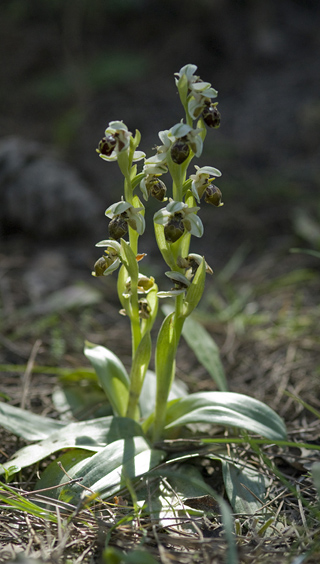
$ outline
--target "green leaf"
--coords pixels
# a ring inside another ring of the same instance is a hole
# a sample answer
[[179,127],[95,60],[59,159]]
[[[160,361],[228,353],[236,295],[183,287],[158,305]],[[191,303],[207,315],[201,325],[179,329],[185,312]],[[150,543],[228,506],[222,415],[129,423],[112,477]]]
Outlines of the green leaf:
[[205,285],[206,271],[206,263],[203,257],[201,264],[198,268],[190,286],[188,288],[184,302],[183,315],[184,317],[188,317],[191,313],[197,306],[203,294],[204,289]]
[[[70,481],[71,474],[75,468],[79,468],[81,463],[84,465],[86,460],[94,454],[90,451],[78,448],[72,448],[50,463],[45,469],[40,478],[36,483],[35,490],[46,489],[45,495],[53,499],[59,499],[60,492],[65,483]],[[61,488],[55,487],[60,484]]]
[[215,382],[220,390],[221,391],[227,391],[228,388],[223,367],[220,358],[219,350],[216,344],[212,338],[202,325],[199,324],[192,316],[186,319],[182,330],[182,334],[190,348],[192,349],[199,362],[204,366]]
[[139,420],[139,414],[138,403],[142,387],[149,364],[151,356],[151,349],[152,345],[151,341],[150,332],[147,332],[143,337],[140,342],[133,358],[130,376],[130,385],[127,416],[134,419],[137,411]]
[[100,383],[106,394],[113,408],[115,415],[125,416],[128,401],[129,379],[125,368],[119,358],[108,349],[102,346],[86,342],[84,353],[90,361],[95,369]]
[[[128,278],[128,272],[125,266],[123,265],[122,265],[119,271],[117,283],[117,290],[119,299],[123,309],[126,311],[127,315],[129,315],[131,306],[130,305],[130,298],[127,293],[126,286],[126,282]],[[125,294],[127,297],[124,296],[124,292]]]
[[0,501],[6,504],[10,507],[28,514],[34,515],[35,517],[56,523],[57,523],[57,517],[55,513],[41,509],[40,509],[38,505],[25,498],[21,495],[18,492],[15,488],[12,488],[0,482]]
[[154,432],[155,430],[154,440],[157,440],[160,436],[164,421],[167,401],[171,386],[174,378],[175,370],[176,336],[174,324],[174,313],[170,313],[164,320],[159,331],[156,348],[155,359],[155,368],[157,380],[156,399],[154,423]]
[[[157,384],[156,375],[152,370],[148,370],[145,377],[140,396],[140,408],[141,416],[145,418],[152,414],[155,408],[156,386]],[[171,400],[177,399],[188,394],[187,385],[179,379],[175,378],[173,382],[170,390],[168,399]]]
[[105,445],[121,439],[130,438],[138,435],[142,435],[142,430],[139,424],[127,418],[113,417],[110,416],[88,421],[72,423],[53,433],[47,438],[36,444],[29,445],[17,451],[10,461],[4,463],[0,469],[0,474],[14,464],[16,471],[39,461],[62,449],[78,447],[92,452],[96,452],[103,449]]
[[158,246],[161,253],[166,263],[173,271],[176,267],[175,262],[172,251],[169,244],[166,240],[164,234],[164,226],[157,223],[154,223],[154,229]]
[[[224,535],[227,543],[226,560],[225,559],[226,564],[238,564],[237,548],[235,542],[233,518],[228,503],[207,484],[205,483],[203,479],[198,477],[196,472],[192,472],[186,471],[186,479],[192,483],[192,487],[196,489],[203,494],[204,492],[216,500],[220,507],[222,521],[224,529]],[[176,469],[171,469],[166,466],[168,465],[163,465],[160,470],[155,469],[152,473],[152,476],[165,476],[174,480],[177,475]],[[155,512],[160,511],[164,505],[163,496],[159,496],[160,499],[154,496],[150,500],[151,507],[154,508]],[[179,479],[183,479],[183,464],[179,469]]]
[[235,513],[251,515],[257,512],[261,512],[261,509],[264,504],[267,484],[266,476],[250,467],[232,463],[227,460],[221,459],[222,467],[223,477],[227,495],[231,505]]
[[117,549],[112,546],[108,546],[103,553],[103,562],[106,564],[158,564],[158,560],[156,560],[150,553],[145,550],[141,549],[130,550],[127,554]]
[[136,189],[135,188],[142,180],[146,175],[144,172],[141,172],[132,179],[131,184],[132,190]]
[[94,374],[96,381],[90,379],[89,381],[80,376],[78,380],[64,381],[63,385],[58,387],[53,391],[52,398],[54,404],[57,410],[62,414],[63,420],[71,421],[75,419],[80,420],[90,419],[112,415],[112,409],[103,390],[99,384],[96,374]]
[[90,458],[86,464],[77,472],[71,476],[73,479],[82,478],[81,485],[75,484],[65,487],[62,492],[60,497],[65,501],[73,503],[77,503],[83,491],[83,486],[98,494],[103,499],[117,492],[121,487],[125,486],[125,479],[131,480],[149,471],[150,469],[159,464],[166,454],[163,451],[151,449],[148,443],[141,437],[134,437],[134,438],[118,440],[107,446],[101,451]]
[[199,392],[172,402],[167,409],[165,430],[169,430],[178,426],[197,423],[206,423],[223,426],[231,426],[244,429],[271,439],[286,439],[286,429],[283,420],[269,407],[265,404],[257,400],[242,394],[227,392]]
[[317,462],[312,465],[311,470],[312,477],[318,494],[319,499],[320,497],[320,462]]
[[24,439],[33,441],[36,440],[43,439],[51,435],[53,432],[66,426],[68,422],[62,422],[35,414],[29,411],[0,402],[0,425],[8,431]]
[[122,262],[128,272],[132,282],[137,282],[138,278],[139,269],[136,257],[129,243],[122,239],[121,240],[121,250],[120,254]]
[[142,331],[144,332],[151,331],[152,328],[157,316],[158,310],[158,297],[157,293],[158,291],[158,287],[155,283],[150,291],[146,294],[146,298],[151,310],[148,319],[144,320],[142,320]]

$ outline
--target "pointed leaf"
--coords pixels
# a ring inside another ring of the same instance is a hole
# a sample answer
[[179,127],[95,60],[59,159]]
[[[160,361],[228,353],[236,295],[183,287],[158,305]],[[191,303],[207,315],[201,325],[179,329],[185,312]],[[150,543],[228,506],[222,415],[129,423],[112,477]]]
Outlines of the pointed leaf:
[[204,289],[205,285],[206,271],[206,263],[203,257],[201,264],[197,269],[197,270],[192,282],[187,291],[184,303],[183,317],[188,317],[198,304],[203,294]]
[[174,378],[175,370],[176,337],[176,333],[174,323],[174,313],[171,313],[164,319],[159,332],[157,341],[155,357],[155,368],[157,380],[156,399],[155,414],[154,421],[155,429],[154,440],[158,439],[161,433],[164,422],[166,406],[171,386]]
[[[45,469],[40,478],[36,483],[35,490],[46,489],[45,495],[53,499],[59,499],[61,488],[54,487],[60,484],[62,488],[66,482],[70,481],[72,471],[76,467],[82,462],[84,466],[86,460],[94,454],[87,450],[75,448],[72,448],[50,463]],[[61,466],[57,463],[61,463]],[[66,474],[67,471],[68,477]]]
[[251,515],[260,511],[265,501],[267,482],[266,476],[247,466],[241,466],[222,459],[222,467],[223,477],[227,495],[231,505],[235,513]]
[[193,351],[198,360],[206,369],[216,383],[220,391],[227,391],[228,388],[223,367],[220,358],[219,350],[216,344],[212,338],[202,325],[200,324],[192,316],[186,319],[182,330],[182,334],[189,346]]
[[108,349],[102,346],[92,344],[87,342],[85,348],[84,352],[86,356],[90,361],[95,369],[100,383],[106,394],[111,404],[116,415],[124,416],[126,412],[128,399],[129,379],[125,368],[119,358]]
[[121,439],[128,438],[142,434],[142,430],[139,424],[130,419],[118,417],[109,417],[100,418],[93,420],[69,424],[55,432],[45,439],[36,444],[29,445],[17,451],[10,461],[4,463],[0,469],[0,473],[9,468],[15,465],[17,471],[23,468],[39,461],[62,449],[77,447],[90,451],[95,452],[103,449],[105,445]]
[[72,478],[83,478],[81,482],[81,486],[77,484],[65,487],[61,494],[61,498],[65,501],[73,503],[77,503],[83,490],[83,486],[94,492],[98,493],[101,498],[105,498],[111,495],[124,486],[126,478],[130,480],[142,475],[158,464],[164,458],[164,452],[162,451],[151,449],[148,443],[141,437],[134,437],[134,438],[123,440],[119,440],[105,447],[102,451],[91,457],[81,470],[73,475]]
[[224,426],[232,426],[245,429],[271,439],[280,440],[286,438],[286,429],[283,420],[269,407],[265,404],[257,400],[242,394],[227,392],[199,392],[180,399],[175,401],[168,407],[166,417],[166,430],[179,426],[194,423],[209,423]]
[[138,404],[142,387],[149,364],[151,356],[151,349],[152,345],[151,341],[150,332],[146,332],[140,342],[133,358],[130,376],[130,385],[128,405],[127,413],[127,417],[131,417],[133,419],[139,419],[140,415]]
[[131,248],[129,243],[122,239],[121,240],[121,251],[120,253],[121,259],[129,274],[131,280],[137,282],[139,270],[138,265],[135,254]]
[[35,440],[44,439],[57,430],[66,426],[67,422],[58,421],[50,418],[44,417],[8,404],[0,402],[0,425],[7,430],[12,433],[27,440]]
[[320,497],[320,462],[317,462],[312,465],[311,470],[312,477],[318,494],[319,499]]
[[[140,408],[141,416],[144,418],[148,417],[155,409],[156,385],[156,375],[152,370],[148,370],[145,377],[140,396]],[[177,399],[188,394],[187,385],[179,379],[175,378],[171,387],[168,399],[171,400]]]

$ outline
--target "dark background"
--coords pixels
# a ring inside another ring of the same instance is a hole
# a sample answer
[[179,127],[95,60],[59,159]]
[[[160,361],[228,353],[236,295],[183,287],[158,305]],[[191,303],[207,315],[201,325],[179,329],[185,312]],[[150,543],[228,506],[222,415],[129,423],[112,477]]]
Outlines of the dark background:
[[[115,275],[96,279],[89,274],[102,251],[93,245],[109,235],[104,210],[121,197],[123,182],[116,163],[107,163],[99,159],[95,150],[109,122],[123,119],[133,133],[137,127],[142,133],[141,149],[149,155],[158,141],[158,131],[170,128],[183,117],[173,75],[186,63],[197,64],[199,75],[219,91],[220,129],[208,131],[203,154],[196,164],[218,167],[224,175],[216,181],[223,194],[224,207],[203,205],[199,213],[206,229],[202,239],[192,238],[191,251],[204,254],[215,275],[207,279],[206,291],[197,313],[217,342],[231,390],[255,396],[273,406],[287,421],[299,416],[301,406],[283,397],[284,388],[301,397],[319,410],[319,259],[304,253],[290,254],[291,247],[320,250],[320,148],[320,0],[2,0],[0,11],[0,231],[0,365],[15,365],[27,362],[39,337],[42,343],[37,360],[38,366],[83,366],[83,340],[106,345],[129,367],[132,359],[128,320],[120,315]],[[152,216],[159,203],[148,201],[147,233],[139,242],[139,251],[148,253],[141,266],[143,274],[155,276],[161,290],[169,289],[166,267],[154,242]],[[190,390],[212,389],[214,383],[183,341],[178,352],[177,376],[187,382]],[[28,405],[40,412],[50,410],[51,376],[38,374],[34,379]],[[21,397],[21,379],[11,372],[2,378],[3,391],[19,404]]]
[[198,164],[215,166],[224,173],[219,182],[225,206],[217,210],[205,208],[200,212],[208,235],[192,247],[200,252],[207,248],[215,263],[223,264],[243,240],[249,242],[253,253],[261,253],[268,247],[317,246],[319,241],[320,49],[320,5],[318,0],[60,0],[3,0],[1,4],[0,33],[1,43],[0,135],[0,214],[3,239],[12,251],[24,241],[31,245],[72,245],[81,240],[82,249],[92,249],[94,243],[107,235],[106,207],[118,199],[122,191],[122,182],[116,163],[108,164],[98,158],[94,151],[109,121],[122,118],[132,132],[137,128],[142,132],[141,148],[149,154],[158,140],[157,131],[169,128],[183,117],[172,74],[188,63],[196,64],[200,75],[219,91],[218,101],[222,118],[220,130],[208,131],[204,152]]

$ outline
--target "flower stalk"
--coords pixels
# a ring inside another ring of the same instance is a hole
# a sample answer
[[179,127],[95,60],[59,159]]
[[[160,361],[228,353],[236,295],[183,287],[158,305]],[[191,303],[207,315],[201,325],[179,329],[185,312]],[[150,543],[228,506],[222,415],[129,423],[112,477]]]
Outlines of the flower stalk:
[[[156,374],[155,409],[153,416],[143,423],[155,442],[161,437],[166,423],[166,414],[169,394],[175,374],[175,358],[184,322],[198,304],[204,291],[206,273],[213,273],[201,255],[190,254],[191,235],[201,239],[205,231],[199,215],[201,200],[218,207],[222,205],[220,189],[212,184],[213,179],[222,176],[219,170],[211,166],[200,167],[195,165],[195,174],[187,173],[192,160],[201,156],[207,128],[216,129],[220,123],[220,115],[212,99],[216,98],[217,91],[195,74],[197,67],[189,64],[184,66],[176,75],[176,84],[185,115],[183,119],[169,130],[159,131],[160,144],[153,156],[148,157],[138,149],[141,137],[139,130],[133,135],[122,121],[110,122],[96,150],[102,159],[111,162],[116,160],[124,179],[124,187],[121,199],[106,210],[106,215],[109,219],[109,239],[96,244],[105,248],[105,254],[96,261],[93,274],[97,276],[108,276],[120,266],[117,285],[119,299],[122,306],[121,312],[130,319],[132,342],[132,359],[126,416],[136,420],[140,419],[139,400],[143,384],[149,365],[152,351],[151,330],[157,315],[159,298],[174,298],[174,308],[162,323],[157,339],[155,350],[155,370]],[[145,253],[139,254],[139,239],[145,231],[145,208],[136,192],[139,185],[145,202],[151,197],[165,204],[154,215],[153,219],[156,242],[166,264],[171,270],[165,273],[174,286],[169,290],[159,291],[154,279],[145,277],[140,270],[140,262]],[[136,162],[144,161],[142,170],[138,172]],[[163,174],[169,176],[169,180],[162,181]],[[168,187],[171,182],[171,195]]]

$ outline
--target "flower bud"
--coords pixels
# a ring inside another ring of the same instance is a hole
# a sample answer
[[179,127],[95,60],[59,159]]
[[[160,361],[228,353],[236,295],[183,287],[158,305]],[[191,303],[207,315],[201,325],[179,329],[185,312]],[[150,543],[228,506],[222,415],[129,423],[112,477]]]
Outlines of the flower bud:
[[163,181],[155,177],[150,183],[150,192],[153,197],[159,201],[163,201],[166,195],[167,188],[166,187]]
[[112,153],[117,143],[117,138],[113,135],[111,134],[107,136],[102,138],[98,145],[98,152],[109,157]]
[[216,104],[207,104],[204,108],[202,113],[202,117],[204,121],[208,127],[213,128],[219,128],[220,126],[220,113],[217,108]]
[[127,233],[128,229],[127,222],[122,216],[122,214],[118,215],[116,215],[110,222],[108,228],[110,237],[117,240],[124,236]]
[[190,152],[190,150],[189,146],[184,137],[181,138],[176,140],[173,144],[170,152],[172,161],[177,164],[179,165],[183,163],[188,157]]
[[212,184],[211,184],[206,187],[205,192],[205,202],[213,205],[217,207],[224,205],[221,201],[222,197],[222,194],[219,188]]
[[184,225],[182,221],[181,220],[181,214],[177,213],[179,214],[174,214],[174,215],[167,223],[164,227],[164,233],[166,241],[173,243],[176,241],[183,235],[184,231]]

